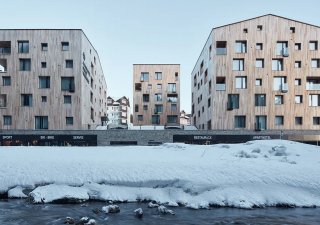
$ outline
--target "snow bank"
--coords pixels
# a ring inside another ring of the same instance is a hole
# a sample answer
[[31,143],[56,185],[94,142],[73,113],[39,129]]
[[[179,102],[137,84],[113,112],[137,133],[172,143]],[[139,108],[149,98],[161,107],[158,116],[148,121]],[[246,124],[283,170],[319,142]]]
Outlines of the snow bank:
[[6,192],[16,186],[26,187],[39,186],[30,193],[31,198],[35,202],[50,202],[63,199],[86,200],[90,199],[119,201],[123,202],[145,200],[173,206],[184,205],[191,208],[206,208],[211,205],[250,208],[256,206],[294,205],[311,207],[320,205],[320,147],[280,140],[264,140],[250,142],[242,144],[223,144],[208,146],[202,146],[179,144],[165,144],[161,146],[99,147],[4,147],[0,149],[0,192]]

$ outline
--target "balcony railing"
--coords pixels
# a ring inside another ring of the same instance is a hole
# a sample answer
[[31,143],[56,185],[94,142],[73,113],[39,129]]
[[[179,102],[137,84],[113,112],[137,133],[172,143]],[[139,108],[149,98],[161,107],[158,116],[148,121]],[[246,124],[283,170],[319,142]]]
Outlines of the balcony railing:
[[10,54],[11,52],[11,48],[2,47],[1,49],[0,47],[0,54]]
[[227,53],[227,48],[216,48],[216,55],[226,55]]
[[226,84],[216,84],[216,90],[219,91],[225,91],[226,89]]
[[320,90],[320,84],[316,83],[307,83],[306,86],[306,90]]

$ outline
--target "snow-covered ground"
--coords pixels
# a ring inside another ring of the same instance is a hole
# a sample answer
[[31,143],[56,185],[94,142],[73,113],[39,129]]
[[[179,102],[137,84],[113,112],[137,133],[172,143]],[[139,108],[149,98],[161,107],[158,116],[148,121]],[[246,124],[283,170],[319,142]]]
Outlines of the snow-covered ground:
[[34,202],[41,202],[45,203],[68,198],[86,200],[90,199],[120,201],[154,200],[159,203],[174,206],[180,204],[195,208],[205,208],[210,205],[229,206],[248,208],[255,206],[293,205],[300,206],[320,206],[320,147],[280,140],[266,140],[262,141],[254,141],[242,144],[224,144],[205,146],[178,144],[166,144],[155,147],[140,146],[118,147],[0,147],[0,192],[8,192],[10,197],[23,197],[22,190],[26,188],[31,189],[35,188],[29,195]]

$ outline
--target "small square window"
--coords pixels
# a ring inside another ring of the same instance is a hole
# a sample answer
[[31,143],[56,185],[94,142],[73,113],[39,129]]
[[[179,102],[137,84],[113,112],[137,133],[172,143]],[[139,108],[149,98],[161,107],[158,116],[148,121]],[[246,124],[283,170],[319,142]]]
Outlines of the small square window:
[[301,50],[301,43],[295,43],[295,50]]
[[9,115],[4,115],[3,118],[3,125],[8,126],[12,125],[12,117]]
[[275,125],[283,125],[284,123],[284,116],[275,116]]
[[248,29],[246,28],[244,28],[243,31],[243,33],[248,33]]
[[148,110],[148,105],[143,105],[143,110]]
[[64,104],[71,104],[72,102],[72,100],[71,95],[64,95]]
[[45,62],[41,62],[41,68],[47,68],[47,63]]
[[256,43],[256,50],[263,50],[263,43]]
[[295,102],[296,104],[300,104],[303,103],[303,96],[301,95],[295,95]]
[[256,59],[256,68],[264,68],[264,59]]
[[313,125],[320,125],[320,117],[313,117]]
[[143,121],[143,115],[138,115],[138,121]]
[[73,117],[66,117],[66,125],[73,125]]
[[47,96],[41,96],[41,102],[47,102]]
[[295,61],[295,68],[301,68],[301,61]]
[[296,78],[294,82],[295,86],[301,86],[301,79],[297,78],[297,80]]
[[320,59],[312,59],[311,62],[311,67],[314,68],[320,68]]
[[2,79],[2,85],[5,86],[11,86],[11,77],[9,76],[3,76]]
[[283,95],[276,95],[275,98],[275,105],[280,105],[284,104],[284,100]]
[[314,50],[318,50],[318,41],[310,41],[309,44],[309,50],[316,51]]
[[48,43],[41,43],[41,50],[44,51],[48,51]]
[[262,31],[263,26],[262,25],[258,25],[257,28],[258,31]]
[[62,47],[62,51],[69,51],[69,42],[61,42]]
[[291,33],[295,33],[295,27],[290,27],[290,31]]
[[258,86],[262,86],[262,79],[256,79],[255,81],[255,85]]
[[303,118],[301,117],[295,117],[295,125],[302,125],[303,123]]
[[73,68],[73,60],[66,60],[66,68]]

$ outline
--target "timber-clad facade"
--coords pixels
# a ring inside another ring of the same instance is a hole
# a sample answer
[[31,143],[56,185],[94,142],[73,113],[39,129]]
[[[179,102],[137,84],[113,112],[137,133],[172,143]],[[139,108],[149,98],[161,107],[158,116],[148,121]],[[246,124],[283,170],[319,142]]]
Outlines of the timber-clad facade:
[[207,41],[196,63],[191,76],[192,98],[192,121],[199,129],[228,130],[234,129],[257,130],[320,130],[320,27],[269,14],[262,16],[215,28],[211,32]]
[[10,29],[0,31],[0,129],[24,129],[72,130],[93,129],[106,118],[107,108],[106,102],[107,92],[107,87],[98,54],[82,30],[78,29]]

